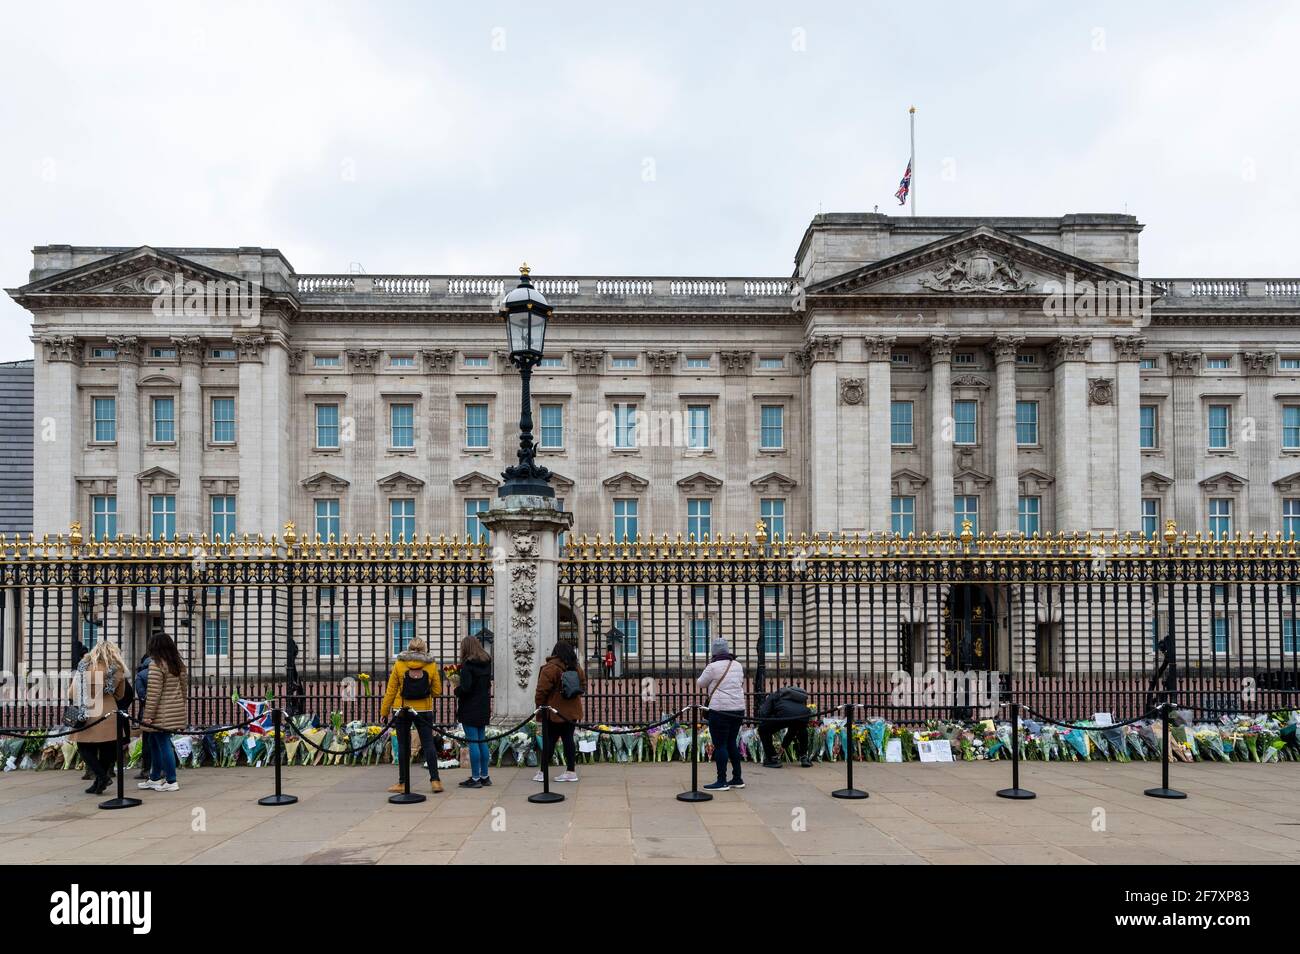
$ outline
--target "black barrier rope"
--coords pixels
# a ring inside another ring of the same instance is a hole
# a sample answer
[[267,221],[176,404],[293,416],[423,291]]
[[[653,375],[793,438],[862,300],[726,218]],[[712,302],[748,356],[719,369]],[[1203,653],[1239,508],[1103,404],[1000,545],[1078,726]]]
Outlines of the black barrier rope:
[[286,738],[291,734],[312,749],[330,755],[355,755],[366,751],[386,738],[385,732],[393,727],[396,723],[397,715],[393,714],[387,723],[380,727],[380,732],[375,734],[360,747],[350,747],[346,749],[333,749],[322,747],[306,736],[301,729],[294,727],[290,722],[290,728],[285,730]]
[[94,720],[76,727],[63,727],[57,732],[39,728],[22,729],[18,728],[0,728],[0,736],[5,736],[28,739],[36,738],[38,733],[45,733],[40,737],[45,739],[61,737],[81,732],[111,717],[114,713],[110,712]]
[[[691,710],[695,706],[689,705],[658,721],[641,726],[601,728],[601,724],[595,723],[576,723],[578,728],[607,735],[618,735],[633,734],[679,721],[682,714]],[[708,708],[701,705],[701,709]]]
[[[1024,704],[1020,704],[1023,711],[1034,716],[1036,721],[1068,728],[1076,728],[1088,730],[1100,730],[1120,727],[1133,724],[1150,718],[1154,715],[1158,715],[1161,710],[1160,706],[1131,719],[1112,723],[1108,725],[1082,726],[1075,723],[1057,720],[1040,713]],[[1076,722],[1084,720],[1078,718]]]
[[155,724],[127,714],[128,720],[142,728],[179,735],[206,735],[224,731],[230,731],[246,727],[254,722],[257,718],[251,718],[235,724],[205,728],[195,728],[189,727],[180,730]]
[[556,711],[548,706],[541,706],[536,709],[520,723],[510,729],[491,737],[477,740],[473,740],[460,736],[448,731],[443,731],[446,726],[451,724],[436,724],[431,727],[435,735],[465,744],[484,744],[502,739],[512,735],[534,720],[538,713],[545,710]]

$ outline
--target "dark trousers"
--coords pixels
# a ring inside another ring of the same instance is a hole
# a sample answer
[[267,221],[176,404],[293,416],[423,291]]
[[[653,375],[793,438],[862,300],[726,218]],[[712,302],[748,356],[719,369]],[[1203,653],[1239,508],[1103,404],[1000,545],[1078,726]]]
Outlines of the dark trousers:
[[105,782],[115,763],[117,746],[115,741],[108,742],[78,743],[78,750],[87,768],[91,771],[98,782]]
[[[433,730],[433,711],[404,712],[399,731],[406,733],[398,739],[406,738],[409,747],[410,730],[414,728],[420,740],[421,752],[426,761],[431,780],[439,780],[437,762],[441,748],[440,741],[436,742]],[[402,766],[400,771],[406,771],[410,761],[407,765]]]
[[793,759],[798,757],[800,749],[807,755],[807,742],[806,738],[808,722],[806,718],[792,719],[760,722],[759,729],[760,740],[763,747],[765,759],[776,760],[777,754],[773,736],[783,729],[788,730],[784,740],[784,747]]
[[555,750],[557,739],[562,742],[567,770],[571,772],[576,770],[576,754],[575,733],[576,723],[570,722],[554,722],[547,716],[543,722],[543,749],[541,765],[549,765]]
[[707,721],[714,748],[713,759],[716,765],[718,780],[725,782],[728,762],[732,765],[732,781],[742,780],[742,761],[738,739],[744,715],[743,710],[709,710]]

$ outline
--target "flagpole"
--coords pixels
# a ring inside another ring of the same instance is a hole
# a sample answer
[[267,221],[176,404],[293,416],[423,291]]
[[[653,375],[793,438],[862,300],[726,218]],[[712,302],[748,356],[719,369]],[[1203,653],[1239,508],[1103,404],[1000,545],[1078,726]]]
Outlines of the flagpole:
[[915,203],[917,176],[917,169],[915,163],[915,117],[916,107],[912,105],[909,109],[909,116],[911,147],[911,156],[909,166],[912,171],[912,180],[910,186],[910,213],[913,218],[916,214]]

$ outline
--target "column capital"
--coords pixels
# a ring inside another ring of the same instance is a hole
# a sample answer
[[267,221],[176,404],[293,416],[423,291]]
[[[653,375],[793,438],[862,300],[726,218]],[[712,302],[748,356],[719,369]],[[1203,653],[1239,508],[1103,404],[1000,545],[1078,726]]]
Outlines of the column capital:
[[380,354],[378,349],[363,349],[350,349],[346,351],[349,362],[349,368],[352,373],[374,373],[378,365]]
[[1113,342],[1117,361],[1139,361],[1147,347],[1149,341],[1145,336],[1137,335],[1122,335],[1114,337]]
[[842,337],[838,335],[822,334],[812,336],[798,354],[800,361],[806,368],[820,361],[838,361]]
[[930,337],[927,343],[931,363],[944,362],[950,362],[953,351],[961,340],[959,335],[936,335]]
[[286,370],[291,373],[297,373],[301,368],[306,353],[305,349],[297,348],[290,348],[286,350]]
[[571,351],[575,369],[579,374],[592,374],[599,373],[603,367],[603,360],[606,354],[605,350],[592,349]]
[[1261,376],[1270,374],[1274,356],[1273,352],[1253,351],[1243,352],[1243,368],[1246,376]]
[[233,338],[238,354],[238,362],[243,363],[261,363],[263,350],[267,340],[264,335],[238,335]]
[[204,340],[198,336],[173,336],[171,340],[176,349],[179,360],[183,364],[201,364]]
[[893,347],[897,340],[896,336],[868,335],[863,338],[864,351],[868,361],[876,361],[891,362]]
[[56,362],[66,362],[79,364],[82,356],[81,347],[81,339],[76,336],[44,334],[31,337],[33,342],[42,346],[44,350],[44,358],[47,363]]
[[1201,352],[1193,351],[1170,351],[1168,355],[1170,370],[1175,376],[1187,376],[1199,373],[1202,356]]
[[670,374],[673,370],[678,354],[676,350],[647,350],[646,355],[648,364],[652,373],[657,374]]
[[1055,365],[1064,362],[1079,362],[1086,361],[1093,337],[1085,335],[1067,335],[1056,339],[1049,347],[1048,352],[1051,363]]
[[990,343],[989,348],[997,364],[1008,362],[1014,363],[1019,348],[1025,340],[1024,336],[999,336]]
[[753,351],[745,350],[727,350],[720,353],[720,360],[723,373],[727,375],[736,375],[748,373],[753,355]]
[[140,364],[142,355],[142,346],[138,337],[134,336],[121,336],[119,337],[108,337],[108,342],[116,349],[118,362],[130,364]]
[[424,361],[424,368],[427,373],[440,374],[448,374],[451,370],[455,354],[454,350],[443,348],[423,349],[420,353]]

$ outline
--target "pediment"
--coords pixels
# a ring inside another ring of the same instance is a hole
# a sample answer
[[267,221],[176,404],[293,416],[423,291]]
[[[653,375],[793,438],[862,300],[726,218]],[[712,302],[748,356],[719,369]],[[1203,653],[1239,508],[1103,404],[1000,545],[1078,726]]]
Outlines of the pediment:
[[793,491],[798,484],[795,480],[778,472],[771,472],[750,482],[752,487],[761,493],[782,492],[787,493]]
[[238,277],[149,246],[139,246],[53,275],[49,275],[14,290],[13,295],[21,304],[65,296],[146,296],[151,298],[174,287],[178,273],[187,281],[203,283],[211,281],[240,282]]
[[808,288],[809,296],[938,297],[990,298],[1007,297],[1035,299],[1053,291],[1052,283],[1063,283],[1067,275],[1079,280],[1130,282],[1132,277],[1117,271],[1056,250],[984,224],[816,283]]
[[953,480],[955,490],[960,493],[967,494],[973,494],[987,486],[992,482],[992,477],[972,468],[963,468],[954,474]]
[[1054,483],[1054,476],[1036,468],[1026,468],[1018,473],[1018,482],[1021,493],[1027,496],[1033,496]]
[[171,376],[163,374],[152,374],[141,378],[138,382],[138,386],[142,388],[159,387],[179,387],[179,381],[175,378]]
[[575,486],[575,482],[571,479],[558,473],[552,472],[550,478],[550,483],[554,485],[557,489],[566,491],[570,490]]
[[167,469],[160,466],[155,466],[137,475],[137,479],[142,481],[158,479],[179,479],[179,475]]
[[1161,473],[1154,471],[1142,474],[1141,483],[1144,490],[1162,491],[1166,490],[1173,485],[1173,480],[1169,477]]
[[346,489],[350,484],[349,480],[327,472],[321,471],[301,481],[301,486],[310,491],[317,492],[325,490],[338,493]]
[[1200,486],[1210,492],[1223,491],[1238,492],[1249,482],[1244,478],[1229,471],[1224,471],[1199,481]]
[[613,492],[643,492],[648,486],[649,481],[639,476],[625,471],[604,480],[602,485]]
[[678,487],[688,493],[698,493],[702,492],[715,493],[722,487],[723,481],[701,471],[680,479],[676,482]]
[[180,488],[180,480],[179,475],[163,467],[155,466],[137,475],[137,481],[145,492],[169,491],[174,492]]
[[378,485],[384,491],[391,492],[414,493],[424,486],[425,482],[421,479],[402,471],[398,471],[376,481]]
[[453,486],[459,491],[469,493],[487,493],[498,487],[500,482],[496,479],[479,471],[472,471],[452,481]]
[[1300,471],[1298,471],[1273,481],[1273,484],[1281,493],[1290,495],[1300,492]]
[[910,468],[901,468],[891,473],[891,489],[894,494],[900,496],[911,496],[928,482],[927,476]]

